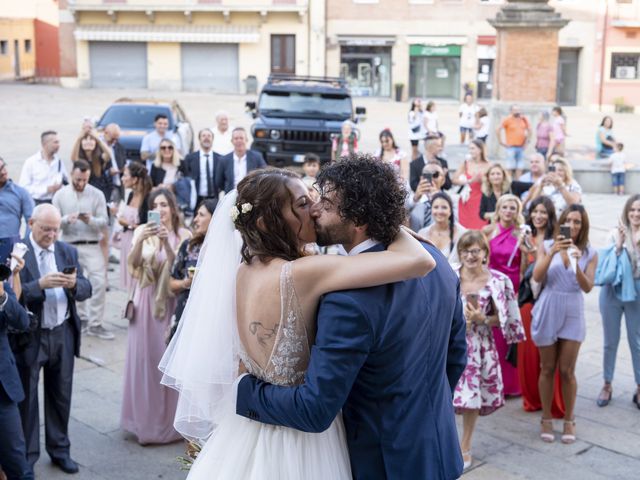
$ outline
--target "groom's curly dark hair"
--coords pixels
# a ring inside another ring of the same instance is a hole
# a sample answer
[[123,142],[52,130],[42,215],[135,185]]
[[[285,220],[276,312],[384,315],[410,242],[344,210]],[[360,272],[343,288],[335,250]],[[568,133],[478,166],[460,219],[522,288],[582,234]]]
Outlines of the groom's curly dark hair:
[[407,192],[401,179],[393,166],[368,154],[356,153],[324,167],[317,177],[317,185],[322,193],[335,191],[339,200],[338,212],[344,220],[351,221],[357,226],[367,225],[367,235],[387,246],[395,239],[406,217],[405,202]]

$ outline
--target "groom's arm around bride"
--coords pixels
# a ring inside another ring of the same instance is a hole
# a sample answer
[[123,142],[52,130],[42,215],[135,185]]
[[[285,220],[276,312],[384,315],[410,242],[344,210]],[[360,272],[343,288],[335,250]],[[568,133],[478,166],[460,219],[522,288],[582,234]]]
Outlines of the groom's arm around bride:
[[[446,479],[458,477],[463,472],[452,403],[452,393],[466,363],[465,327],[459,295],[459,281],[436,247],[425,245],[438,265],[427,277],[365,289],[336,292],[326,295],[319,306],[317,334],[304,384],[297,387],[277,387],[247,375],[238,384],[237,414],[262,422],[286,426],[309,432],[322,432],[328,428],[342,408],[353,475],[355,479],[412,478]],[[384,249],[379,243],[370,250]]]

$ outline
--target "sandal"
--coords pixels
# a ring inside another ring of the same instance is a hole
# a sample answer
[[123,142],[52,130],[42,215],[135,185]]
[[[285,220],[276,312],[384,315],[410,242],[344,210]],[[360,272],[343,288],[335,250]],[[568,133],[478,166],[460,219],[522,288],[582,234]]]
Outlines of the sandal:
[[603,407],[607,406],[610,402],[612,398],[612,390],[611,385],[605,385],[602,389],[599,395],[597,400],[597,404],[599,407]]
[[463,463],[463,470],[466,470],[472,466],[473,461],[470,449],[469,451],[463,452],[462,451]]
[[[542,418],[540,424],[541,422],[541,430],[540,437],[543,442],[548,443],[553,443],[555,440],[555,436],[553,432],[553,419],[548,419]],[[551,425],[551,433],[544,431],[546,426]]]
[[571,444],[575,443],[576,439],[576,437],[575,433],[571,434],[569,433],[564,433],[565,431],[566,432],[566,428],[568,425],[573,427],[575,428],[576,423],[574,418],[574,420],[564,421],[564,430],[562,437],[561,435],[561,440],[563,444]]

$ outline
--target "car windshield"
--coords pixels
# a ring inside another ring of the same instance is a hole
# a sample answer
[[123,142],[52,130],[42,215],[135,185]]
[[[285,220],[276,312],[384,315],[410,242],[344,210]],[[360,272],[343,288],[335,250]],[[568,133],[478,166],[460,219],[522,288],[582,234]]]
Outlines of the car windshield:
[[111,123],[116,123],[123,129],[131,129],[150,130],[154,129],[154,122],[155,116],[161,113],[167,115],[170,123],[169,128],[174,129],[173,120],[169,110],[166,106],[146,105],[130,105],[112,105],[105,113],[101,119],[98,126],[103,127]]
[[259,108],[260,112],[266,114],[300,114],[312,116],[323,115],[343,119],[347,119],[351,117],[351,110],[352,106],[350,96],[314,93],[284,92],[263,92],[260,97]]

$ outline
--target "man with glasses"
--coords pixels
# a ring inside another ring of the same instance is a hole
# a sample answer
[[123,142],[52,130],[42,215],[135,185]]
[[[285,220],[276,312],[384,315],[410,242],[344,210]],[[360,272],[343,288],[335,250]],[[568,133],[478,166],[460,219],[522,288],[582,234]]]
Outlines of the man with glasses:
[[443,190],[443,186],[446,180],[444,170],[438,163],[428,163],[423,168],[419,182],[414,193],[410,192],[406,203],[406,207],[410,212],[410,227],[416,232],[428,226],[432,223],[431,210],[431,197],[436,193]]
[[68,431],[74,364],[74,355],[79,356],[80,338],[80,319],[77,313],[76,303],[88,299],[91,295],[91,285],[83,275],[76,248],[57,239],[61,224],[61,216],[57,208],[49,204],[42,204],[35,208],[29,223],[32,232],[23,240],[28,248],[25,257],[25,267],[20,273],[22,288],[21,302],[34,316],[37,327],[29,332],[26,339],[18,346],[14,344],[16,361],[25,396],[19,407],[27,448],[27,459],[32,467],[40,456],[40,431],[38,389],[40,369],[44,369],[45,441],[46,449],[53,463],[66,473],[78,473],[78,465],[71,459]]

